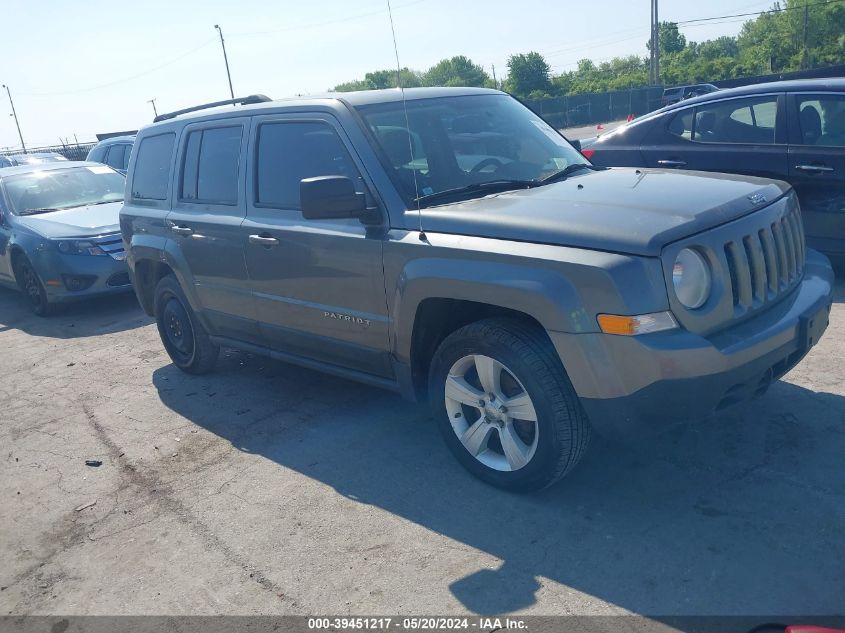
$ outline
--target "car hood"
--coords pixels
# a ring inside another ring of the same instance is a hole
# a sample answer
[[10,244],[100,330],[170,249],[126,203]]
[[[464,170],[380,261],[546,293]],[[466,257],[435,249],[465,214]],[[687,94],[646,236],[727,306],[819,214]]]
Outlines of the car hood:
[[111,203],[79,207],[58,211],[27,216],[18,216],[16,223],[30,229],[47,238],[80,237],[86,237],[119,232],[119,213],[122,206],[122,200]]
[[535,188],[502,193],[458,203],[422,209],[422,224],[426,231],[551,244],[656,257],[666,244],[739,218],[774,201],[790,189],[787,183],[752,177],[704,172],[649,169],[614,168],[596,172],[581,172],[561,182]]

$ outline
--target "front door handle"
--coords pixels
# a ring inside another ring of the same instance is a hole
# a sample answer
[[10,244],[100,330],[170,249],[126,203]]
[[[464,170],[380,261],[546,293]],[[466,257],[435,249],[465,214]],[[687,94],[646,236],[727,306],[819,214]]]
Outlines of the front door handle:
[[816,173],[829,172],[833,172],[834,168],[828,166],[822,165],[796,165],[795,169],[802,171]]
[[658,165],[666,167],[682,167],[687,165],[686,161],[678,160],[669,160],[665,159],[663,160],[658,160]]
[[267,235],[249,235],[249,242],[253,244],[257,244],[265,246],[274,246],[279,244],[279,240],[277,238]]
[[171,225],[171,231],[176,234],[182,236],[189,236],[193,234],[193,230],[189,227],[176,225]]

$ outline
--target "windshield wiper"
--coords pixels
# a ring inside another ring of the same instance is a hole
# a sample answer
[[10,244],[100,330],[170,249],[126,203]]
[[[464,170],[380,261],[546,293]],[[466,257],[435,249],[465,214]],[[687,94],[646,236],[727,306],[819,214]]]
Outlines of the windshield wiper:
[[480,192],[487,193],[492,193],[537,186],[541,182],[534,180],[504,179],[476,183],[437,192],[421,196],[415,200],[419,203],[428,203],[445,199],[450,199],[464,195]]
[[33,209],[28,209],[18,212],[18,215],[23,216],[45,213],[63,210],[62,208],[37,208]]
[[558,171],[551,174],[551,175],[539,180],[537,184],[543,185],[564,180],[577,171],[583,169],[598,171],[606,169],[605,167],[596,166],[588,163],[573,163]]

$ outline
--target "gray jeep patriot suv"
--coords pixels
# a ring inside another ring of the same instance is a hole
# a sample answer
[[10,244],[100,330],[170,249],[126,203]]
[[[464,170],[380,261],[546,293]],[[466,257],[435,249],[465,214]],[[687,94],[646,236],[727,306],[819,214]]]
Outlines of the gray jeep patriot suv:
[[139,132],[130,163],[121,226],[137,295],[144,309],[156,318],[162,341],[174,364],[190,374],[210,371],[221,346],[232,346],[394,390],[411,399],[428,399],[448,447],[468,470],[487,482],[507,489],[528,490],[549,485],[571,470],[584,453],[592,427],[618,432],[706,414],[762,393],[806,354],[828,326],[833,272],[825,257],[805,247],[799,205],[788,184],[749,177],[664,170],[595,168],[556,131],[510,96],[492,90],[433,88],[363,92],[272,102],[260,95],[168,114]]

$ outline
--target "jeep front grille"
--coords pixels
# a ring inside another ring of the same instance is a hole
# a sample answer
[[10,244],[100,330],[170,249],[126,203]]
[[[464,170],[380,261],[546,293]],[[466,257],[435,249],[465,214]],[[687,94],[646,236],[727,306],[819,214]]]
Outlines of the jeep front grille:
[[802,222],[795,205],[786,215],[752,232],[725,243],[724,247],[734,308],[741,313],[775,299],[783,292],[791,288],[800,277],[803,271],[805,258],[805,246]]
[[[717,331],[769,308],[790,293],[802,280],[806,256],[803,226],[797,199],[794,192],[790,191],[766,206],[740,218],[670,244],[664,249],[661,257],[671,310],[681,325],[689,331],[704,335]],[[680,303],[675,295],[672,282],[674,260],[683,248],[692,248],[704,255],[712,267],[713,281],[711,296],[701,308],[689,309]]]

